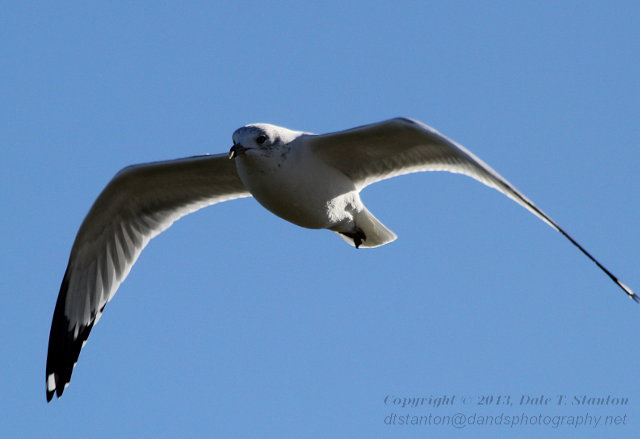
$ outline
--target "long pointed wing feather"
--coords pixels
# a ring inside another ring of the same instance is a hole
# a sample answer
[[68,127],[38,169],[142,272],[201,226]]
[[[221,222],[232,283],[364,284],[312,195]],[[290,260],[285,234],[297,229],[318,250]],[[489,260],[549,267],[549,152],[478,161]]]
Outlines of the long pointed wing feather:
[[467,175],[499,191],[524,207],[558,231],[592,261],[631,298],[638,302],[638,296],[607,269],[583,247],[546,214],[498,173],[466,149],[429,127],[419,122],[404,118],[398,118],[339,132],[320,135],[308,135],[303,139],[314,154],[321,159],[339,169],[352,179],[359,189],[376,182],[389,178],[410,173],[425,171],[445,171]]
[[234,163],[221,154],[130,166],[119,172],[109,183],[98,197],[81,225],[74,242],[55,308],[50,335],[46,370],[47,400],[51,401],[55,392],[59,398],[70,381],[73,368],[94,324],[98,321],[106,304],[113,296],[147,243],[181,217],[203,207],[227,200],[250,196],[237,175]]

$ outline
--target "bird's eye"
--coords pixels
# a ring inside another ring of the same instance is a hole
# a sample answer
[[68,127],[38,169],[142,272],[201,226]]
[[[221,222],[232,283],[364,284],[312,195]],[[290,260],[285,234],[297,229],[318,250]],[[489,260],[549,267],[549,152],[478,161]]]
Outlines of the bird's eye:
[[257,144],[262,145],[266,140],[266,136],[262,135],[261,135],[256,138],[256,140]]

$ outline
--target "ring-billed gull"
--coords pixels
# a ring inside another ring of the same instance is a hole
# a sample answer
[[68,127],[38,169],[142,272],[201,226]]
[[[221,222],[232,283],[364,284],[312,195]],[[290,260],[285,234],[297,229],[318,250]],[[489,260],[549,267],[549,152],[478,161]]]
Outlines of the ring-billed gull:
[[244,126],[233,133],[233,146],[228,154],[210,155],[130,166],[116,174],[95,201],[77,233],[55,307],[50,335],[46,371],[46,395],[49,402],[55,393],[59,398],[70,381],[73,368],[92,328],[147,243],[181,217],[206,206],[233,199],[252,196],[273,214],[301,227],[332,230],[354,247],[377,247],[395,240],[397,236],[370,213],[360,199],[360,191],[368,185],[394,176],[423,171],[447,171],[467,175],[501,192],[521,205],[562,234],[603,271],[631,298],[638,301],[637,296],[549,217],[506,180],[467,150],[426,125],[410,119],[398,118],[338,132],[316,135],[267,124],[255,124]]

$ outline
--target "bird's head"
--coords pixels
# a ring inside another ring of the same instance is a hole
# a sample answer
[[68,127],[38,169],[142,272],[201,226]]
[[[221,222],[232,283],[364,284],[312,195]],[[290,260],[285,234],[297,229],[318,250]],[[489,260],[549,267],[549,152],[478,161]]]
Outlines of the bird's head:
[[229,152],[229,158],[231,159],[248,153],[262,155],[269,155],[272,151],[281,149],[301,134],[301,133],[273,125],[261,123],[257,123],[244,126],[236,130],[233,134],[232,139],[234,144]]

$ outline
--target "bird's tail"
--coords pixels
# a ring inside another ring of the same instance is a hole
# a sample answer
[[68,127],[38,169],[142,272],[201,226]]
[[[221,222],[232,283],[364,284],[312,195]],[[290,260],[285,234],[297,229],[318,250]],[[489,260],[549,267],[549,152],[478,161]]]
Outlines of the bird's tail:
[[365,208],[354,215],[354,222],[358,232],[353,234],[348,234],[337,232],[339,236],[351,245],[361,248],[372,248],[381,246],[391,242],[397,239],[397,235],[385,226]]

